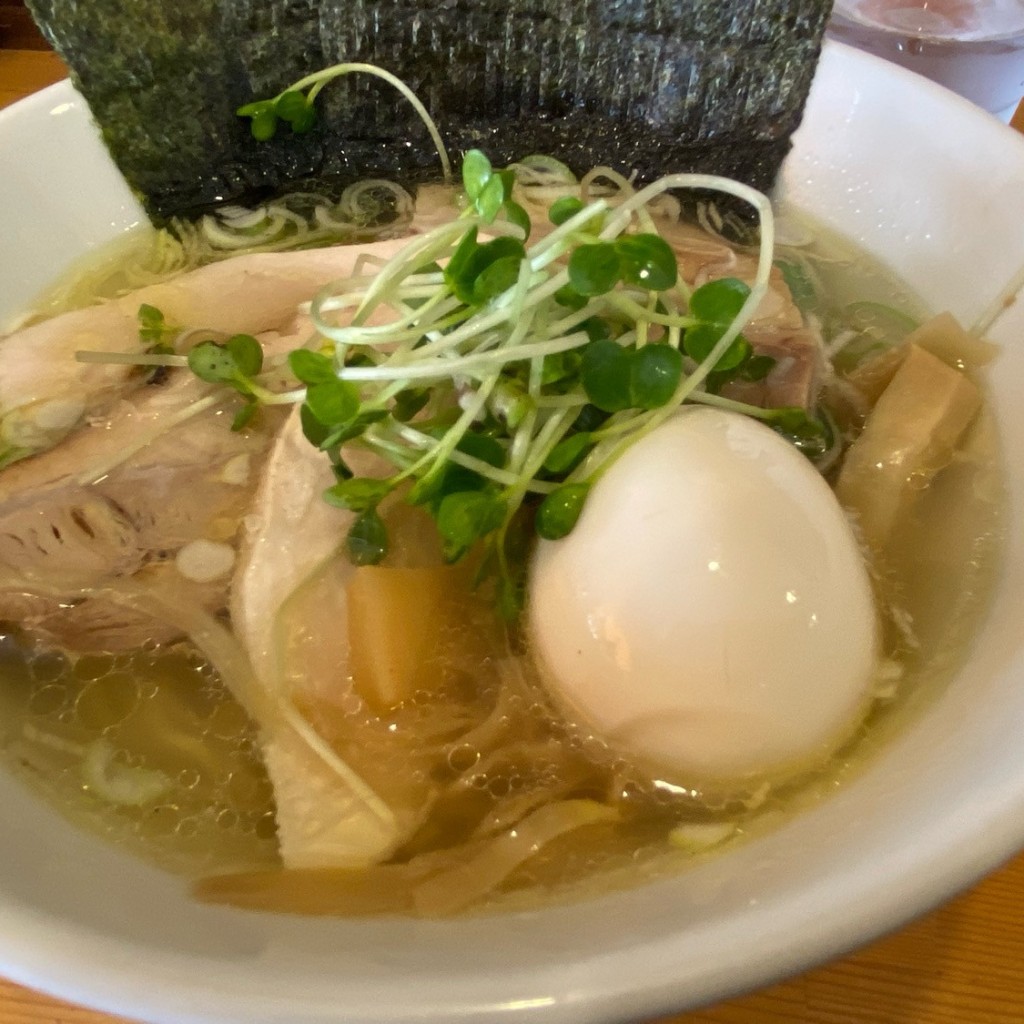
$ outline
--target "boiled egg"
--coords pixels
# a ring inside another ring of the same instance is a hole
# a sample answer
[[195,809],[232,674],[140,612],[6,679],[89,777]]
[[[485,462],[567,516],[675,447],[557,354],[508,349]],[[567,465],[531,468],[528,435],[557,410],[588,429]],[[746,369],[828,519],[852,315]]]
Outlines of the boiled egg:
[[708,783],[784,775],[824,760],[850,735],[868,708],[879,652],[879,628],[867,567],[852,527],[824,479],[798,450],[766,426],[744,415],[704,407],[683,410],[630,447],[594,485],[575,529],[565,539],[539,542],[531,567],[528,629],[541,676],[570,721],[666,779]]

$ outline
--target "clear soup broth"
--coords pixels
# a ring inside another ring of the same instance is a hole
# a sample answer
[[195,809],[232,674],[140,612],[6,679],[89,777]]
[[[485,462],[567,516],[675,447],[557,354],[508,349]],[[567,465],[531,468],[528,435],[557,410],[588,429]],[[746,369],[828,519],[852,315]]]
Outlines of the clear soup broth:
[[[784,779],[754,779],[726,788],[660,778],[561,717],[542,690],[523,644],[493,623],[487,596],[468,587],[454,616],[437,628],[434,681],[394,707],[383,710],[350,689],[325,704],[298,688],[297,709],[329,745],[385,798],[417,822],[387,857],[364,871],[280,868],[275,791],[264,765],[258,730],[198,645],[186,638],[158,639],[131,651],[78,653],[49,645],[10,621],[0,635],[0,755],[4,764],[72,822],[188,878],[210,878],[199,890],[206,898],[301,912],[442,914],[586,896],[683,869],[697,858],[720,854],[833,792],[942,688],[960,663],[984,608],[999,548],[1002,502],[997,437],[984,409],[949,463],[922,493],[900,525],[883,574],[874,579],[885,619],[884,664],[869,714],[828,762]],[[901,341],[924,316],[916,301],[888,270],[793,218],[786,222],[798,245],[780,247],[775,256],[787,286],[825,348],[838,379]],[[76,278],[94,298],[138,283],[139,254],[157,251],[151,235],[131,240],[131,254],[105,255]],[[497,869],[493,844],[514,842],[517,827],[537,830],[539,852]],[[469,865],[496,878],[466,900],[453,895]],[[834,379],[825,386],[834,426],[855,419]],[[537,813],[554,802],[584,817],[571,828]],[[424,557],[417,539],[391,556],[399,566],[415,567]],[[78,285],[46,308],[49,315],[84,301]],[[228,542],[237,535],[243,516],[223,530]],[[288,643],[310,643],[299,627]],[[418,884],[427,893],[421,900],[408,895]]]

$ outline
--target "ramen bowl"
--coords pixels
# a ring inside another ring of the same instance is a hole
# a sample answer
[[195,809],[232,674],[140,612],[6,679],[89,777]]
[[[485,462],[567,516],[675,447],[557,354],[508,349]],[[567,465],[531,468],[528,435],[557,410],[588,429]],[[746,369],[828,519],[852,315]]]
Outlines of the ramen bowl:
[[[673,877],[568,906],[440,921],[397,919],[345,920],[256,914],[194,903],[184,882],[73,828],[12,778],[0,774],[0,801],[8,827],[0,831],[0,974],[68,999],[159,1024],[288,1024],[526,1020],[550,1024],[636,1020],[709,1002],[796,972],[871,939],[969,885],[1024,845],[1024,632],[1019,621],[1024,599],[1024,471],[1007,456],[1008,538],[987,615],[958,674],[834,796],[786,819],[771,832],[726,850]],[[930,308],[952,310],[967,326],[1000,308],[989,336],[1002,346],[989,389],[1005,454],[1024,449],[1024,304],[1011,302],[1024,262],[1024,140],[967,102],[900,69],[853,50],[830,44],[824,52],[804,121],[779,182],[781,196],[897,271]],[[65,82],[0,114],[0,224],[0,321],[6,320],[76,256],[135,224],[142,214],[102,151],[82,101]]]

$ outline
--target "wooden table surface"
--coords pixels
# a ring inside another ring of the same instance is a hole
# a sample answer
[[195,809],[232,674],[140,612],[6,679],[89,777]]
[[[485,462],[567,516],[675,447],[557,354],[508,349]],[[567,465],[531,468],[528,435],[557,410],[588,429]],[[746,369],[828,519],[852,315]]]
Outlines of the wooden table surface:
[[[908,927],[849,956],[762,991],[695,1012],[666,1018],[658,1024],[1024,1024],[1024,858],[1023,854],[971,890]],[[0,1024],[119,1024],[120,1018],[68,1005],[0,979]],[[64,76],[63,66],[52,53],[0,50],[0,108]],[[1013,124],[1024,132],[1024,102]]]

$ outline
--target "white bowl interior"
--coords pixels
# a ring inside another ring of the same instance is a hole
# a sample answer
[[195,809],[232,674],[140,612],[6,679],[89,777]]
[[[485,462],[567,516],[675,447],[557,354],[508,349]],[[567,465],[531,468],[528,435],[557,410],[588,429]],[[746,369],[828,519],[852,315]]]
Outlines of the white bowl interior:
[[0,332],[41,290],[58,278],[77,258],[120,233],[145,221],[143,212],[98,139],[84,100],[65,82],[46,89],[0,112],[0,168],[3,250],[0,260]]
[[[1024,505],[1024,473],[1011,464],[1010,502],[1014,523],[994,602],[969,664],[944,694],[843,791],[766,836],[670,880],[580,905],[501,917],[446,922],[301,920],[197,906],[177,881],[72,828],[6,776],[0,776],[0,803],[13,827],[0,831],[0,972],[69,998],[157,1022],[472,1021],[492,1021],[515,1010],[543,1022],[621,1021],[706,1002],[829,957],[896,924],[972,881],[1024,843],[1024,649],[1019,610],[1024,604],[1024,540],[1017,524]],[[897,269],[928,303],[973,322],[1024,265],[1024,140],[951,94],[855,50],[828,46],[780,189],[785,196]],[[82,101],[63,83],[0,117],[0,179],[15,184],[0,195],[0,222],[14,225],[0,252],[0,324],[73,255],[135,222],[140,213],[88,128]],[[1024,446],[1024,303],[1009,308],[991,335],[1005,346],[991,381],[1006,452]]]

